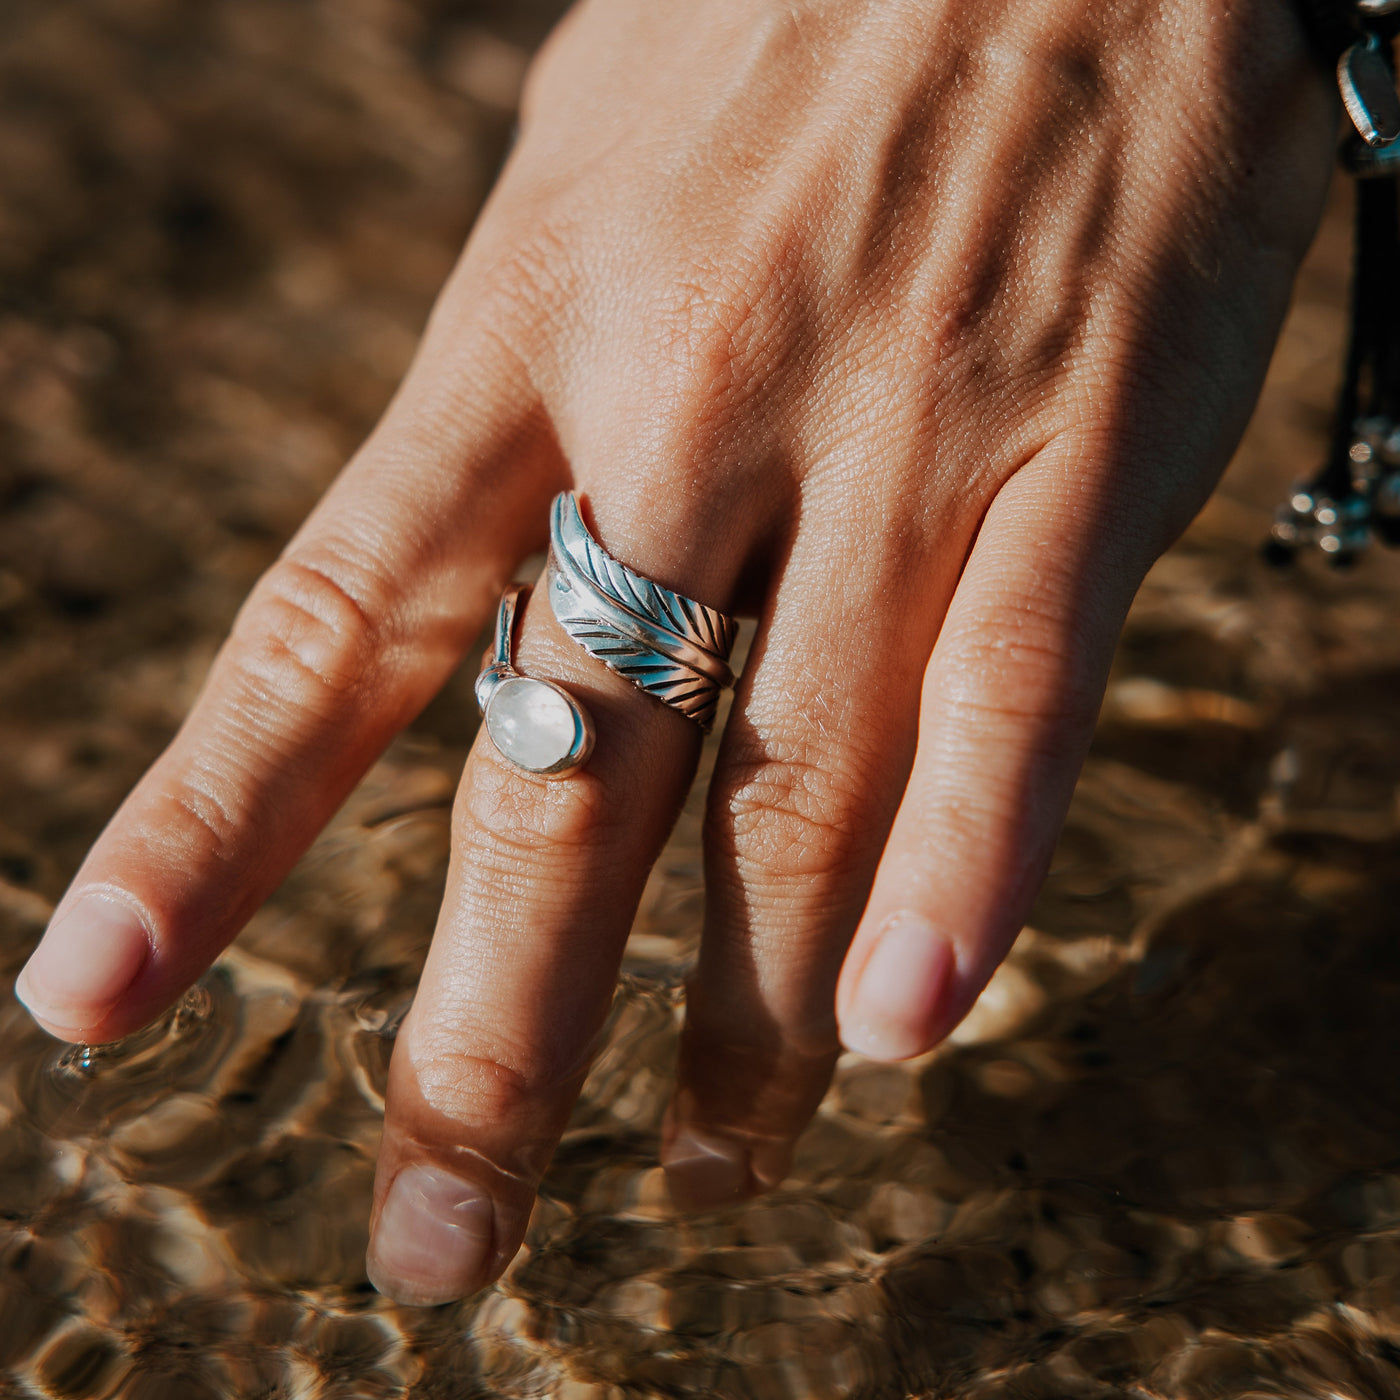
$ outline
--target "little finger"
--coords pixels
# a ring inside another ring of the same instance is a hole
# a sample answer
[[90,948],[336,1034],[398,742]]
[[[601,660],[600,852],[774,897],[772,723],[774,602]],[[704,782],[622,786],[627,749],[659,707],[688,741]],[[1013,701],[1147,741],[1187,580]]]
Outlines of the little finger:
[[1111,659],[1127,608],[1161,541],[1139,523],[1131,505],[1112,499],[1112,484],[1124,476],[1076,471],[1049,451],[1004,485],[987,514],[946,618],[924,680],[916,758],[863,917],[841,973],[837,1004],[843,1044],[881,1061],[909,1058],[935,1045],[966,1013],[1018,933],[1041,883],[1093,733]]

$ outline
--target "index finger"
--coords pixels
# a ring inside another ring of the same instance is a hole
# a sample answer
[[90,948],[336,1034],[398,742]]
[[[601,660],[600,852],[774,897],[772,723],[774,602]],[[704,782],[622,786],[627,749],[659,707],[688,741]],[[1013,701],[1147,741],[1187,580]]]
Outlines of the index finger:
[[388,741],[436,692],[482,626],[502,580],[532,545],[553,481],[547,434],[533,430],[538,415],[532,396],[512,364],[488,351],[465,366],[473,397],[429,419],[418,401],[455,391],[426,369],[249,597],[191,713],[171,744],[123,804],[85,860],[16,985],[16,992],[44,1027],[63,1039],[103,1043],[129,1033],[157,1015],[198,977],[273,890]]

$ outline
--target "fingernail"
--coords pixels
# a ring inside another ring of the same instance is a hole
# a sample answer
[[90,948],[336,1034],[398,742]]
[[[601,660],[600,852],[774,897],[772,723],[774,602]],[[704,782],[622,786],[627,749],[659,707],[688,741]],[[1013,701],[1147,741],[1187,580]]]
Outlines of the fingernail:
[[740,1144],[688,1125],[680,1127],[660,1156],[673,1202],[683,1210],[707,1210],[742,1200],[754,1193],[748,1153]]
[[391,1185],[378,1218],[367,1260],[369,1278],[378,1291],[400,1303],[425,1306],[449,1302],[467,1296],[484,1286],[493,1236],[494,1209],[490,1198],[473,1185],[432,1165],[416,1164],[403,1167]]
[[132,985],[150,956],[151,940],[147,929],[131,909],[117,900],[95,893],[85,893],[73,901],[47,929],[40,943],[16,980],[16,995],[40,1023],[62,1032],[80,1033],[99,1025]]
[[840,1018],[842,1042],[850,1049],[877,1060],[899,1060],[913,1057],[930,1048],[936,1030],[935,1021],[953,965],[952,950],[946,938],[927,920],[908,911],[892,915],[877,933],[875,945],[857,979],[856,986]]

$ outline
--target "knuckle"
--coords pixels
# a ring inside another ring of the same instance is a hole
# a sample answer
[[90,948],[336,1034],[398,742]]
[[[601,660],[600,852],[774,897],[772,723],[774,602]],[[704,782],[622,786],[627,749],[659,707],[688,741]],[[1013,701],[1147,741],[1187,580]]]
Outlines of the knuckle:
[[576,772],[563,782],[529,778],[509,766],[482,743],[477,750],[453,809],[453,840],[457,851],[471,849],[475,858],[503,868],[528,864],[543,854],[587,850],[605,843],[618,818],[601,782],[586,770]]
[[447,1137],[457,1145],[470,1144],[474,1156],[504,1181],[536,1183],[547,1168],[554,1143],[551,1108],[572,1098],[574,1076],[504,1043],[483,1042],[475,1035],[475,1050],[462,1049],[463,1028],[455,1027],[426,1035],[415,1048],[412,1070],[417,1097],[430,1116],[425,1137]]
[[526,210],[534,215],[526,223],[527,231],[511,242],[487,275],[478,297],[479,307],[489,314],[476,318],[514,327],[540,320],[551,323],[577,302],[579,247],[585,240],[577,222],[557,200],[531,201],[526,197]]
[[572,341],[585,318],[584,253],[589,241],[577,217],[567,209],[567,200],[526,188],[516,190],[511,219],[471,265],[470,295],[455,292],[440,299],[429,321],[429,337],[445,358],[456,362],[463,372],[449,377],[438,389],[449,396],[456,412],[480,410],[478,387],[472,365],[496,358],[543,391],[561,375],[561,351]]
[[372,685],[378,668],[381,630],[364,604],[330,572],[307,563],[284,558],[267,573],[244,608],[234,628],[230,660],[260,697],[313,716],[338,711]]
[[241,801],[227,774],[206,763],[183,774],[161,797],[161,810],[156,821],[149,823],[155,842],[165,845],[178,845],[181,858],[188,865],[201,869],[210,861],[223,862],[232,858],[246,843],[246,804]]
[[860,815],[865,807],[862,783],[851,768],[829,755],[816,756],[803,744],[783,754],[768,753],[732,763],[712,795],[709,814],[712,842],[734,863],[743,882],[783,883],[840,875],[850,867],[860,842]]
[[1103,696],[1099,667],[1086,663],[1090,643],[1075,636],[1077,623],[1060,619],[1047,619],[1040,607],[1031,603],[996,610],[980,619],[977,634],[959,647],[958,664],[948,669],[967,680],[946,697],[956,725],[964,721],[970,732],[997,722],[1049,732],[1059,736],[1093,729]]
[[654,360],[679,414],[691,418],[697,408],[708,420],[726,422],[772,382],[775,374],[793,358],[799,323],[793,307],[802,305],[805,253],[798,222],[781,210],[758,219],[726,245],[723,259],[696,258],[684,272],[667,280],[651,319]]
[[460,1028],[454,1028],[453,1035],[429,1036],[414,1056],[415,1079],[426,1102],[435,1109],[454,1118],[460,1118],[465,1110],[487,1122],[504,1122],[518,1117],[523,1107],[542,1092],[544,1078],[517,1067],[516,1058],[504,1045],[470,1052],[460,1048]]
[[965,698],[953,707],[955,722],[964,725],[968,733],[997,729],[1022,731],[1024,745],[1054,758],[1072,747],[1075,740],[1093,733],[1101,701],[1099,688],[1069,683],[1051,692],[1014,684],[999,693]]

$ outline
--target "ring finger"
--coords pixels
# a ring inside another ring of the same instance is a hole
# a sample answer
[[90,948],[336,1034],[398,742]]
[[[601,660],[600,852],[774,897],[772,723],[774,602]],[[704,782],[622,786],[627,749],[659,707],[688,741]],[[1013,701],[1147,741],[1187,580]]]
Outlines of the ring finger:
[[[610,1004],[624,943],[647,876],[690,784],[699,750],[701,729],[684,714],[648,698],[585,652],[558,624],[540,590],[525,609],[517,661],[522,674],[561,683],[593,716],[597,742],[587,766],[557,780],[526,772],[506,761],[483,731],[470,755],[455,804],[453,855],[444,903],[417,999],[394,1048],[368,1267],[376,1286],[402,1302],[445,1302],[484,1286],[504,1268],[521,1243],[535,1189],[565,1124]],[[595,497],[596,535],[646,577],[707,601],[727,602],[742,568],[747,542],[736,530],[707,559],[676,563],[691,537],[682,525],[669,529],[650,511],[640,526],[617,495]]]

